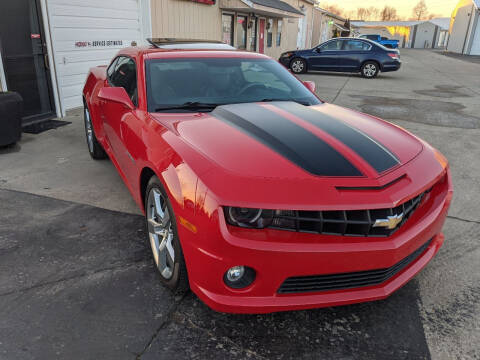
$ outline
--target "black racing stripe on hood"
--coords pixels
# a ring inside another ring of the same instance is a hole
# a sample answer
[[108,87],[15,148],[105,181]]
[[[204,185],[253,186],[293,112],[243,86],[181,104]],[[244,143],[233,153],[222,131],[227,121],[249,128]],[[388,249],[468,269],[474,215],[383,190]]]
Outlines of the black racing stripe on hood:
[[279,154],[310,173],[320,176],[363,176],[361,172],[338,152],[324,141],[295,123],[283,117],[256,104],[236,104],[219,106],[210,114],[240,130],[264,144]]
[[381,173],[399,164],[399,160],[384,146],[361,131],[341,121],[303,105],[293,102],[277,102],[272,104],[312,124],[336,138],[357,153],[379,173]]

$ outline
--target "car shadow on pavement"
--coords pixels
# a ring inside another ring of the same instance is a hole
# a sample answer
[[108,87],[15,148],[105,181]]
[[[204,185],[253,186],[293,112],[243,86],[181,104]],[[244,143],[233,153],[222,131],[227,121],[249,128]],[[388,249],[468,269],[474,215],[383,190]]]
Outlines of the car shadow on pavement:
[[342,307],[261,315],[238,315],[217,313],[206,307],[192,292],[177,300],[159,283],[147,244],[143,217],[9,190],[0,190],[1,209],[0,214],[0,359],[62,358],[75,359],[136,359],[228,358],[232,359],[255,358],[298,358],[385,359],[430,358],[419,311],[419,291],[417,282],[413,280],[387,300]]

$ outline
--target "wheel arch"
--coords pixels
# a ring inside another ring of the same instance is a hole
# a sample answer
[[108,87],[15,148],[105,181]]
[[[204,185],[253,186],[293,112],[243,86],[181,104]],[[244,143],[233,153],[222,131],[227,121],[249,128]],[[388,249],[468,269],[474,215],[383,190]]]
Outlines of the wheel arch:
[[[174,210],[185,209],[187,203],[194,204],[195,202],[195,197],[196,191],[197,179],[195,176],[195,181],[192,183],[188,181],[182,181],[181,178],[185,171],[183,167],[181,171],[172,164],[168,165],[164,171],[156,171],[154,166],[147,164],[141,169],[139,180],[139,205],[141,205],[143,211],[145,208],[145,200],[148,183],[152,176],[156,176],[162,184],[169,198]],[[187,178],[192,179],[191,174],[185,174]],[[192,210],[195,208],[192,205]]]
[[373,62],[376,63],[379,68],[380,71],[383,71],[383,68],[381,62],[376,59],[367,59],[365,60],[361,63],[359,71],[360,69],[360,72],[365,63],[369,62]]
[[290,60],[289,65],[289,69],[291,69],[291,65],[294,60],[299,59],[303,60],[305,63],[306,69],[305,67],[305,72],[307,72],[309,67],[309,63],[307,59],[305,57],[298,55],[296,55]]
[[145,208],[145,203],[146,191],[148,183],[153,176],[157,176],[158,177],[154,171],[149,167],[145,167],[141,170],[139,182],[140,190],[140,201],[142,206],[142,210],[146,209]]

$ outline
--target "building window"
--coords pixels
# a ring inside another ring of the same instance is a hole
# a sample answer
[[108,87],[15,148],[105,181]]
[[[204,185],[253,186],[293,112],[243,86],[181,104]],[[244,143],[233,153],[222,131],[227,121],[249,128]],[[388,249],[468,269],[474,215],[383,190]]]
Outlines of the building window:
[[241,15],[237,16],[236,33],[236,38],[237,42],[236,44],[238,49],[242,49],[244,50],[246,49],[247,37],[247,17],[245,16],[239,16]]
[[234,18],[233,15],[227,14],[222,14],[222,38],[225,43],[233,46],[233,22]]
[[277,48],[278,47],[281,46],[281,41],[282,29],[283,21],[279,19],[277,23],[276,43]]
[[251,29],[250,42],[250,50],[252,51],[256,51],[257,41],[258,23],[258,18],[255,18],[250,20],[254,23],[252,25],[253,29]]
[[273,19],[268,19],[267,22],[267,47],[272,47],[273,39]]

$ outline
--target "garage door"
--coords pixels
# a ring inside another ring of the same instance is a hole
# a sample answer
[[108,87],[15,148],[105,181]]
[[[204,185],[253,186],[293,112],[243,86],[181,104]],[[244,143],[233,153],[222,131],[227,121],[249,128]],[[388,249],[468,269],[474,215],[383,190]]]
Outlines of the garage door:
[[479,17],[476,22],[476,29],[474,29],[475,33],[474,34],[472,45],[470,52],[470,55],[480,55],[480,17],[478,14],[477,17]]
[[60,99],[64,111],[82,105],[81,93],[89,68],[108,63],[119,49],[130,45],[132,41],[142,42],[140,0],[47,0],[47,7]]

